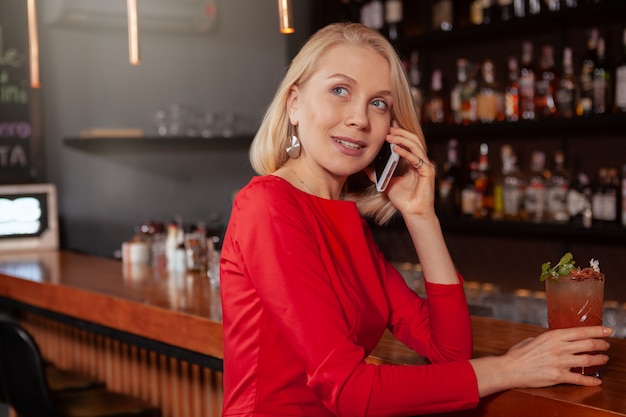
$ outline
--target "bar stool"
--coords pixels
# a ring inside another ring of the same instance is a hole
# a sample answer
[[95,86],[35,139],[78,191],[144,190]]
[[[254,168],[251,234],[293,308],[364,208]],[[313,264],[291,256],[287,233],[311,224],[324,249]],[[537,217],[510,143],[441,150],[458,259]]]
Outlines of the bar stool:
[[95,380],[88,376],[77,372],[60,369],[50,362],[44,362],[44,374],[50,391],[57,392],[78,390],[99,389],[106,388],[106,384],[103,381]]
[[45,365],[35,340],[19,323],[11,320],[0,320],[0,381],[0,397],[21,417],[160,417],[161,413],[159,409],[139,399],[123,394],[110,391],[105,389],[69,390],[51,391],[45,373]]
[[[53,363],[44,359],[44,372],[50,391],[56,392],[73,390],[96,389],[106,388],[106,384],[102,381],[96,380],[82,373],[60,369]],[[9,321],[17,323],[17,321],[13,316],[6,314],[0,312],[0,321]],[[0,381],[0,403],[2,399],[2,381]]]

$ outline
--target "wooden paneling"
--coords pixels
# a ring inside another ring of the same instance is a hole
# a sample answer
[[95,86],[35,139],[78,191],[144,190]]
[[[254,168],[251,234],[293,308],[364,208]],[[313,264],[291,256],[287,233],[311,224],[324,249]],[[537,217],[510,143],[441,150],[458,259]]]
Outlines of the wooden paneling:
[[26,314],[22,319],[22,324],[35,337],[44,358],[52,362],[60,368],[78,371],[98,380],[104,381],[111,390],[133,395],[161,408],[164,417],[193,417],[220,416],[222,404],[222,373],[169,356],[86,331],[33,314]]

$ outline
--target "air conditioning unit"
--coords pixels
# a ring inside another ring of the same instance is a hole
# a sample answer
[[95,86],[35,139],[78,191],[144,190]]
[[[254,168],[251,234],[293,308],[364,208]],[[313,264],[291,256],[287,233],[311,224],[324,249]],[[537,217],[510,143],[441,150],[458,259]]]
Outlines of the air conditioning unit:
[[[217,10],[216,0],[137,0],[139,29],[141,31],[193,33],[203,34],[210,31],[215,25]],[[43,7],[43,21],[49,24],[75,28],[119,29],[127,27],[127,11],[126,0],[45,0]]]

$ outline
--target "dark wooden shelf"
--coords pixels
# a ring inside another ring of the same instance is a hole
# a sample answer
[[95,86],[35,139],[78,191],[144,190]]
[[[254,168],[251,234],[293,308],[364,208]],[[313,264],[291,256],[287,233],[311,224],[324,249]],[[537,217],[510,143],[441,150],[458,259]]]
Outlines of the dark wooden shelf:
[[99,153],[110,153],[133,152],[139,151],[144,152],[150,152],[164,150],[170,151],[233,150],[247,150],[249,147],[253,138],[253,134],[242,134],[232,137],[215,137],[211,138],[193,137],[132,137],[124,138],[120,137],[110,138],[103,137],[93,138],[84,138],[72,137],[63,139],[66,146],[90,152]]
[[[537,223],[518,221],[507,221],[480,220],[469,218],[443,218],[439,219],[444,234],[455,234],[485,236],[492,236],[541,239],[576,241],[585,240],[613,244],[626,245],[626,228],[617,223],[607,224],[595,224],[588,228],[579,225],[571,224]],[[407,230],[401,217],[397,215],[386,226],[376,226],[373,222],[369,222],[373,229],[388,230]]]
[[540,237],[558,239],[571,239],[575,240],[586,239],[597,241],[605,241],[613,243],[621,242],[622,244],[626,243],[626,228],[616,223],[610,224],[593,225],[592,227],[586,228],[580,225],[522,222],[501,221],[466,219],[442,219],[441,222],[444,232],[457,233],[490,234],[492,235],[539,238]]
[[529,121],[485,123],[478,123],[470,125],[426,124],[423,128],[426,139],[448,139],[453,136],[461,139],[465,136],[482,136],[492,138],[508,138],[512,136],[521,136],[527,138],[533,137],[535,133],[548,134],[556,133],[565,134],[571,137],[582,134],[599,131],[626,131],[626,113],[613,114],[592,115],[567,119],[556,119]]
[[557,12],[546,12],[536,15],[529,15],[523,18],[514,18],[508,21],[497,21],[490,24],[472,25],[455,28],[449,31],[438,30],[425,32],[419,35],[404,39],[396,43],[397,48],[401,51],[417,48],[426,49],[444,47],[451,45],[456,47],[476,44],[478,42],[486,42],[504,37],[511,38],[525,38],[530,34],[534,35],[550,32],[575,29],[613,22],[623,21],[626,11],[626,1],[620,0],[605,0],[595,5],[580,5],[575,8],[564,8]]

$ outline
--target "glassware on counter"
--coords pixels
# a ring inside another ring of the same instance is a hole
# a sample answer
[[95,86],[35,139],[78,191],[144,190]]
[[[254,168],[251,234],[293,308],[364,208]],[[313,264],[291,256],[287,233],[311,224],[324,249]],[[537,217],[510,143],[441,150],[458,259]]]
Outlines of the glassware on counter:
[[[542,275],[545,280],[548,319],[549,329],[556,329],[602,325],[603,321],[605,275],[600,271],[598,261],[592,259],[588,268],[574,267],[574,262],[571,253],[567,253],[561,259],[558,264],[553,267],[547,262],[542,267]],[[573,368],[571,372],[576,372],[597,377],[601,375],[601,367],[595,366],[584,368]]]
[[208,264],[207,273],[211,286],[217,288],[220,286],[220,252],[218,248],[217,250],[216,244],[219,239],[218,237],[212,237],[207,240],[207,258]]

